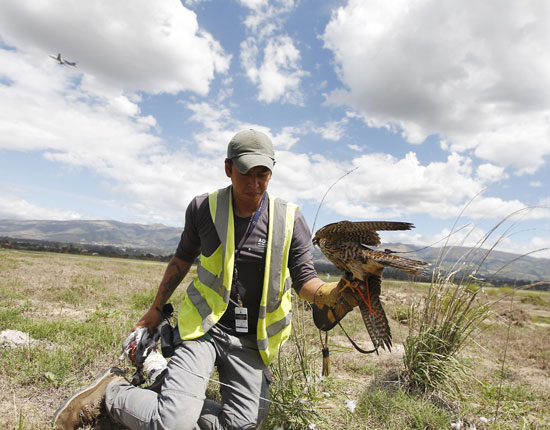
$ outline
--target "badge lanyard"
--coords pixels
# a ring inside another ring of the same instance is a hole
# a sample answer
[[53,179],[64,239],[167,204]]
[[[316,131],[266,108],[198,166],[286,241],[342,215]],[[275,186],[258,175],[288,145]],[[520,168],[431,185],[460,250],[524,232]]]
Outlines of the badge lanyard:
[[[246,232],[235,251],[234,266],[232,285],[236,288],[235,284],[238,277],[237,262],[244,244],[254,229],[259,219],[266,197],[266,193],[264,193],[259,206],[251,218]],[[243,307],[242,301],[239,293],[236,290],[238,303],[235,309],[235,327],[237,332],[244,333],[248,333],[248,315],[247,308]]]

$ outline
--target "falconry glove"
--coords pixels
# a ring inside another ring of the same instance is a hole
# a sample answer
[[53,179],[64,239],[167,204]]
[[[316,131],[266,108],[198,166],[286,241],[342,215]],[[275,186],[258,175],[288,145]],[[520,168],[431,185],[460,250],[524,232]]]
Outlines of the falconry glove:
[[352,286],[354,282],[358,281],[350,276],[346,275],[341,278],[339,282],[332,282],[323,284],[316,292],[314,297],[313,314],[314,322],[317,328],[324,331],[329,331],[349,312],[355,307],[359,306],[361,298],[357,294]]

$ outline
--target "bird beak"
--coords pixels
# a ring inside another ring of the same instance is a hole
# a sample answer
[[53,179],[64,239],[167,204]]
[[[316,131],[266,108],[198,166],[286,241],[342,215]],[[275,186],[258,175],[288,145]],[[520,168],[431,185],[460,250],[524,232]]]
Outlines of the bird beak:
[[318,238],[314,238],[312,239],[312,243],[314,246],[318,246],[319,244],[319,240]]

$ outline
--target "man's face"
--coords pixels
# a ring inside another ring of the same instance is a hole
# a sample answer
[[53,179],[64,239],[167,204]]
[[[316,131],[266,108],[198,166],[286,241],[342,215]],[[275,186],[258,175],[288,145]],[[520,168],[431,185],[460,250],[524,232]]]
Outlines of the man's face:
[[251,168],[248,172],[243,174],[237,169],[235,165],[230,166],[226,161],[225,169],[227,176],[231,178],[234,198],[238,201],[247,204],[258,204],[263,194],[266,190],[271,177],[271,170],[264,166],[258,166]]

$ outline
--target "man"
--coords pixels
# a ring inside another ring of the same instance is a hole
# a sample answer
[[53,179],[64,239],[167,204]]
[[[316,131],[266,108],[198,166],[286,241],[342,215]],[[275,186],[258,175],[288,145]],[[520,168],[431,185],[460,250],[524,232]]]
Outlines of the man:
[[[162,321],[161,310],[188,272],[196,257],[200,256],[196,278],[189,287],[178,316],[178,328],[182,343],[174,350],[160,393],[135,387],[127,382],[119,369],[113,368],[106,371],[91,385],[72,396],[55,413],[53,423],[58,428],[74,428],[91,421],[98,415],[98,406],[104,397],[106,410],[111,419],[131,429],[253,429],[259,425],[267,412],[271,376],[268,366],[290,334],[291,308],[291,287],[303,298],[320,306],[334,307],[338,298],[339,283],[326,284],[317,277],[311,255],[311,235],[303,216],[295,206],[266,193],[275,162],[272,143],[266,135],[256,130],[245,130],[236,134],[228,145],[225,172],[232,182],[229,187],[194,198],[186,210],[185,227],[177,250],[167,267],[152,306],[135,326],[154,330]],[[205,392],[214,367],[218,369],[222,405],[205,398]]]

